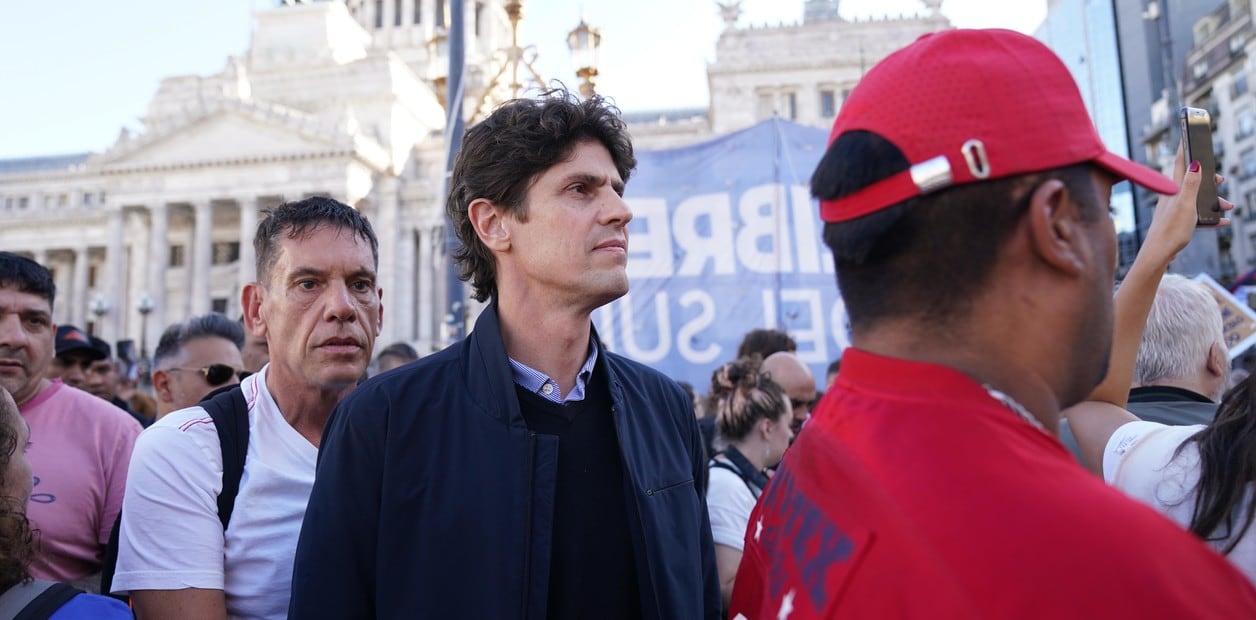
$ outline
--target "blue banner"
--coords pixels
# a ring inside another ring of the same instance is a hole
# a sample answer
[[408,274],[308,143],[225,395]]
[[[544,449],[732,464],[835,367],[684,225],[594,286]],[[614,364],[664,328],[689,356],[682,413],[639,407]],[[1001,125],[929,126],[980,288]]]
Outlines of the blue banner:
[[809,179],[826,146],[827,131],[774,119],[711,141],[676,149],[637,152],[638,166],[627,185],[626,198],[635,215],[629,226],[629,294],[595,312],[594,319],[608,348],[656,368],[675,379],[691,382],[701,394],[708,390],[713,369],[734,358],[743,335],[751,329],[765,327],[786,330],[798,343],[798,353],[822,384],[827,366],[849,344],[846,313],[836,285],[831,255],[823,241],[817,203],[810,198]]

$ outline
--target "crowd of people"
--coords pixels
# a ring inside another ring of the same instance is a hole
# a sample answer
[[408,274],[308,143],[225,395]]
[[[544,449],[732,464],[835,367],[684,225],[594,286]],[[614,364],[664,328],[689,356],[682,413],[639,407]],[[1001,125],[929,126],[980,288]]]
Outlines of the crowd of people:
[[[200,314],[164,329],[149,370],[150,397],[116,348],[72,325],[54,325],[55,284],[47,268],[21,255],[0,251],[0,617],[115,618],[766,618],[1256,617],[1256,377],[1232,383],[1219,308],[1206,289],[1166,270],[1196,230],[1200,166],[1180,155],[1172,179],[1112,154],[1101,144],[1067,68],[1040,42],[1006,30],[956,30],[925,36],[872,68],[844,103],[811,184],[850,320],[851,346],[818,382],[790,334],[770,328],[751,330],[702,393],[605,347],[590,316],[627,293],[629,207],[622,195],[637,161],[624,122],[606,100],[559,91],[506,103],[468,131],[451,175],[448,213],[461,243],[453,257],[484,309],[467,339],[425,357],[403,342],[375,349],[386,312],[377,276],[380,242],[365,215],[329,197],[311,197],[267,210],[253,239],[258,277],[241,291],[242,318]],[[1114,295],[1115,235],[1106,208],[1114,184],[1127,179],[1163,196],[1139,255]]]

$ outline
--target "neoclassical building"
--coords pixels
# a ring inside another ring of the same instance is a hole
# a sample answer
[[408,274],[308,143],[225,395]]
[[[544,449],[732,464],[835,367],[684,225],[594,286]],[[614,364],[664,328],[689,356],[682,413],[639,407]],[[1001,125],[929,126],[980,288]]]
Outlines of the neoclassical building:
[[[258,12],[249,48],[212,76],[174,76],[162,82],[136,135],[123,132],[105,152],[0,161],[0,248],[25,253],[53,270],[59,290],[54,320],[88,327],[108,341],[129,339],[153,347],[163,327],[189,315],[214,310],[238,316],[240,288],[254,277],[252,238],[261,209],[285,200],[323,193],[355,206],[370,217],[380,238],[380,278],[387,310],[380,344],[404,340],[427,352],[447,341],[444,315],[447,266],[443,246],[444,97],[437,41],[446,28],[446,0],[386,0],[307,2],[288,0]],[[727,24],[708,70],[711,92],[710,109],[627,114],[638,148],[659,148],[690,143],[751,125],[773,115],[827,128],[849,89],[879,59],[924,33],[950,27],[938,11],[941,0],[924,0],[927,15],[851,22],[838,17],[838,0],[806,0],[803,23],[770,27],[739,27],[740,0],[725,0],[716,4]],[[510,89],[490,80],[511,37],[509,0],[464,0],[467,64],[464,117],[472,121],[492,104],[510,96]],[[151,312],[141,313],[141,300],[151,300]]]

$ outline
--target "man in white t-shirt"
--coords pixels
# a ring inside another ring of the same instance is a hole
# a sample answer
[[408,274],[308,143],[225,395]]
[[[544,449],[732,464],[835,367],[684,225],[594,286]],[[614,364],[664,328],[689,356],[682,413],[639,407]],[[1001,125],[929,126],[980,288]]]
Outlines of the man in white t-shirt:
[[225,533],[218,516],[217,497],[223,486],[223,457],[214,423],[203,407],[192,407],[166,415],[137,440],[124,502],[114,593],[129,591],[139,615],[150,618],[219,617],[286,618],[294,551],[312,484],[323,427],[338,401],[354,388],[367,366],[382,319],[381,291],[377,286],[378,242],[369,222],[357,211],[330,198],[315,197],[277,207],[259,225],[255,241],[258,281],[245,286],[242,296],[247,331],[270,342],[270,363],[240,384],[249,411],[249,444],[235,507]]

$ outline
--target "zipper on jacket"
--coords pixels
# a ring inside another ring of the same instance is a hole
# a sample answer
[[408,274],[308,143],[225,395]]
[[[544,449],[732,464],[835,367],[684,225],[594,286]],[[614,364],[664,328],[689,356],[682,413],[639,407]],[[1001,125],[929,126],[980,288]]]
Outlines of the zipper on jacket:
[[[648,548],[647,535],[639,499],[636,492],[636,486],[629,465],[620,430],[619,410],[617,406],[612,403],[611,412],[621,456],[621,460],[624,470],[624,474],[628,481],[638,521],[639,530],[642,541],[642,550],[645,557],[646,569],[652,591],[652,597],[656,606],[657,618],[663,618],[660,596],[651,564],[650,552]],[[652,490],[647,490],[647,494],[652,494]]]
[[525,498],[524,525],[524,554],[522,606],[520,618],[529,618],[530,591],[532,586],[531,579],[531,565],[533,538],[532,533],[532,519],[534,484],[534,458],[536,446],[536,433],[529,430],[528,439],[528,451],[526,462],[527,481]]

